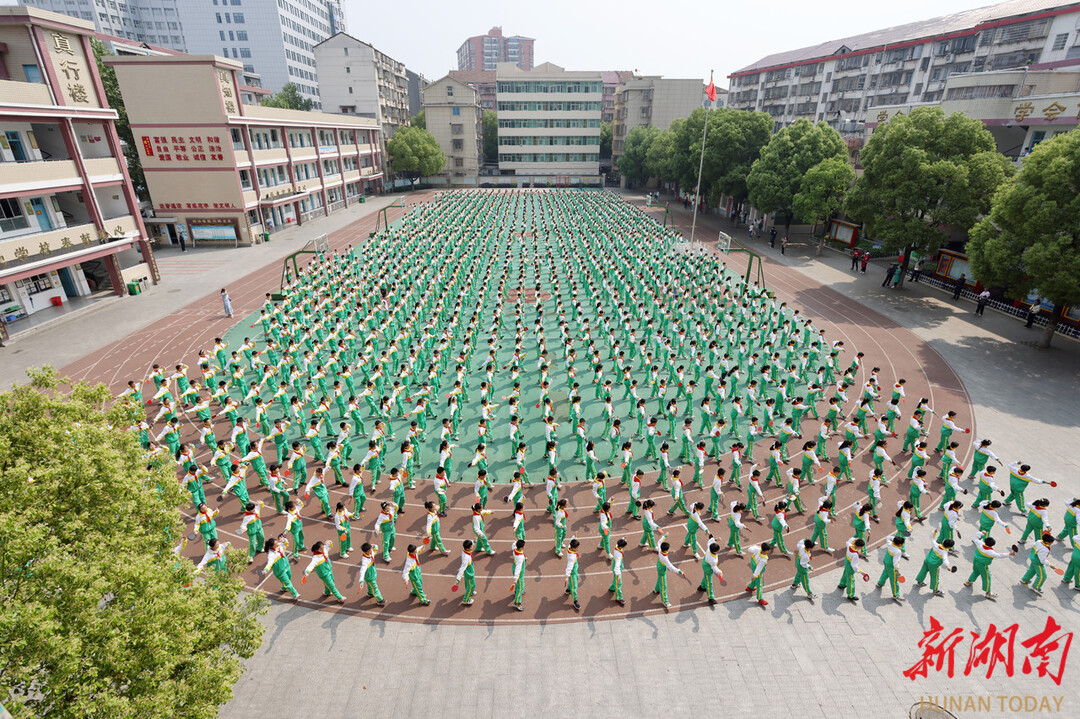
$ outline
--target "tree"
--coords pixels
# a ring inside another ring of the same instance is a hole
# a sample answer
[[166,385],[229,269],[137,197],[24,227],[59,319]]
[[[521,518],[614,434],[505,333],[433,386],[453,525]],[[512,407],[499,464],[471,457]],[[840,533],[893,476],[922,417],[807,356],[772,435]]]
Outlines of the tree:
[[822,161],[833,158],[847,160],[847,150],[844,141],[835,129],[824,123],[814,124],[803,118],[777,132],[762,150],[759,157],[753,164],[747,178],[748,198],[751,205],[767,213],[783,213],[785,217],[785,232],[789,231],[793,216],[793,201],[807,172]]
[[147,468],[147,455],[127,426],[146,410],[121,403],[110,405],[106,386],[64,381],[66,392],[51,369],[30,372],[31,382],[0,395],[0,604],[0,686],[4,686],[5,702],[16,716],[85,717],[216,717],[242,670],[240,660],[252,657],[261,642],[263,628],[258,619],[267,602],[261,595],[244,593],[237,571],[245,562],[240,553],[230,549],[227,573],[210,570],[195,578],[193,562],[174,558],[173,549],[185,531],[177,507],[184,503],[172,458],[165,454]]
[[972,229],[966,249],[974,277],[987,285],[1002,286],[1009,297],[1022,300],[1033,290],[1055,306],[1039,344],[1048,349],[1065,305],[1080,305],[1080,132],[1073,130],[1038,144],[1024,160],[1022,168],[1015,180],[1004,184],[993,198],[990,215],[981,219]]
[[671,129],[659,132],[652,141],[646,154],[646,170],[649,177],[657,177],[661,182],[669,182],[675,180],[675,164],[674,160],[675,140],[678,126],[682,121],[677,119],[673,124]]
[[[799,189],[792,201],[793,212],[804,220],[815,224],[826,221],[838,211],[855,177],[854,171],[846,158],[832,157],[820,162],[808,170],[802,178]],[[825,241],[825,235],[823,231],[816,252],[819,257],[822,253]]]
[[[709,122],[701,181],[702,195],[714,204],[722,194],[732,196],[737,203],[747,198],[746,179],[752,165],[771,136],[775,121],[766,113],[740,111],[721,107],[708,113]],[[697,108],[679,125],[675,137],[673,159],[675,178],[683,188],[696,188],[704,125],[705,109]]]
[[600,128],[600,146],[599,155],[601,159],[610,159],[612,156],[612,149],[613,129],[611,124],[603,121]]
[[412,117],[409,124],[414,127],[417,127],[421,129],[426,129],[426,112],[422,110]]
[[387,152],[391,161],[391,167],[394,171],[408,177],[415,186],[417,178],[434,175],[440,172],[445,164],[445,158],[434,136],[425,130],[417,127],[406,126],[397,130],[387,145]]
[[280,91],[274,94],[263,98],[261,101],[262,106],[305,111],[311,111],[314,107],[314,102],[310,99],[301,96],[297,84],[289,82],[285,84]]
[[913,251],[931,255],[949,240],[949,230],[966,233],[980,216],[988,212],[994,192],[1015,171],[1010,162],[997,152],[993,136],[980,121],[955,113],[947,117],[939,107],[919,107],[906,116],[899,113],[873,132],[859,156],[865,171],[846,198],[846,213],[864,223],[867,235],[878,239],[888,251],[903,251],[904,263],[900,273],[901,286]]
[[485,162],[492,163],[498,163],[498,120],[496,111],[486,110],[483,113],[482,123],[483,135],[483,151]]
[[148,199],[148,194],[145,179],[137,149],[131,129],[125,106],[116,76],[115,69],[103,62],[102,58],[112,55],[98,39],[91,39],[98,70],[109,107],[118,113],[115,125],[118,136],[123,145],[123,151],[132,185],[138,195],[143,199]]
[[659,133],[658,128],[650,126],[636,126],[627,134],[622,153],[616,163],[617,169],[630,183],[645,182],[649,176],[646,159],[650,146]]

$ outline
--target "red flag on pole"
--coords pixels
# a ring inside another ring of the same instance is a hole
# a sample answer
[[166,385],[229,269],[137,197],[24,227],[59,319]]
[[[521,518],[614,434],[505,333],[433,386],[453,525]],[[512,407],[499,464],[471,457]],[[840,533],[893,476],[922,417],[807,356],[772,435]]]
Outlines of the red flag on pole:
[[712,74],[710,74],[710,82],[706,89],[706,94],[710,102],[715,102],[717,98],[717,94],[715,85],[713,79]]

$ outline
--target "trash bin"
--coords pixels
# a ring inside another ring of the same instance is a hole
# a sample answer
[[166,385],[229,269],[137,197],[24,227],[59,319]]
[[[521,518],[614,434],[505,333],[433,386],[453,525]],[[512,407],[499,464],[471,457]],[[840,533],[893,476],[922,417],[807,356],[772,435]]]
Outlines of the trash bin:
[[365,201],[365,198],[362,194],[359,198],[359,201],[362,205]]
[[50,297],[52,305],[57,307],[62,306],[63,303],[62,298],[58,296]]
[[137,282],[128,282],[127,287],[128,293],[132,295],[138,295],[141,291]]
[[138,285],[141,292],[145,292],[148,287],[148,278],[143,277],[138,280]]
[[269,242],[270,240],[270,233],[268,232],[263,232],[262,234],[262,238],[263,242]]

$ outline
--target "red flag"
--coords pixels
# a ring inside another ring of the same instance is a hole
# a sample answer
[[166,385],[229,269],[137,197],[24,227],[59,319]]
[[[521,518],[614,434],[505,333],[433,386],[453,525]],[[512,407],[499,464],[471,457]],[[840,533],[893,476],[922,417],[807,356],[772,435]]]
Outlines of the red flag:
[[715,85],[711,74],[710,77],[710,82],[705,91],[708,98],[711,102],[715,102],[717,98],[717,94]]

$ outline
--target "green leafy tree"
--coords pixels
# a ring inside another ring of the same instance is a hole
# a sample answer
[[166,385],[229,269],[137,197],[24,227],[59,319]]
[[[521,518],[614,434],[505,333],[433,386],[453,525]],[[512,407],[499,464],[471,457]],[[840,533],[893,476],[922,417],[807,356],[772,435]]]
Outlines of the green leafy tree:
[[864,170],[846,199],[846,213],[865,224],[867,235],[876,239],[889,251],[903,251],[904,261],[900,276],[901,286],[913,251],[928,256],[949,240],[949,230],[967,233],[980,216],[989,212],[991,199],[997,189],[1014,171],[1012,164],[998,152],[992,135],[981,122],[957,113],[948,116],[938,107],[919,107],[908,115],[898,114],[875,130],[859,155]]
[[601,159],[610,159],[612,156],[612,151],[613,129],[611,123],[603,122],[600,129],[600,146],[599,155]]
[[[713,205],[721,195],[730,195],[738,203],[745,200],[748,193],[746,181],[752,165],[771,136],[774,122],[768,114],[721,108],[708,113],[709,123],[701,179],[702,195]],[[673,158],[675,177],[681,187],[691,189],[696,187],[706,111],[700,108],[694,110],[679,126],[676,132]]]
[[482,123],[483,135],[483,152],[486,163],[498,163],[498,119],[496,111],[486,110],[483,113]]
[[426,114],[424,110],[422,110],[412,117],[409,124],[414,127],[417,127],[421,129],[426,129]]
[[660,132],[657,127],[647,126],[636,126],[630,130],[624,143],[623,152],[616,161],[617,170],[632,184],[647,181],[650,176],[647,165],[647,155],[651,145]]
[[267,107],[305,111],[311,111],[314,107],[314,103],[311,99],[303,97],[300,93],[297,84],[289,82],[285,84],[280,91],[274,94],[263,98],[260,104]]
[[181,493],[171,456],[150,461],[127,426],[145,410],[111,402],[106,386],[64,381],[65,391],[51,369],[30,372],[31,382],[0,395],[0,607],[0,685],[13,715],[70,718],[216,717],[242,670],[240,659],[251,658],[261,642],[263,628],[258,618],[267,603],[261,595],[244,593],[236,569],[244,564],[242,553],[229,549],[227,573],[211,570],[195,577],[193,563],[172,554],[185,532],[177,507],[191,501]]
[[674,154],[675,148],[675,140],[678,126],[682,121],[677,119],[673,124],[673,129],[659,132],[650,145],[646,154],[646,169],[648,176],[655,177],[664,182],[669,182],[676,179]]
[[1057,324],[1066,305],[1080,305],[1080,158],[1080,132],[1074,130],[1038,144],[1024,160],[1022,168],[1014,180],[1003,185],[993,199],[990,215],[981,219],[972,229],[966,249],[974,277],[987,285],[1003,287],[1008,296],[1020,300],[1033,291],[1055,305],[1039,346],[1049,348]]
[[105,64],[102,58],[112,55],[98,39],[91,39],[92,46],[101,80],[109,107],[118,113],[115,125],[118,136],[123,144],[123,151],[132,185],[141,199],[148,199],[148,192],[143,171],[138,153],[138,147],[135,143],[114,68]]
[[783,213],[785,217],[785,232],[789,231],[793,216],[793,202],[807,172],[822,161],[833,158],[847,160],[846,144],[836,130],[824,123],[814,124],[803,118],[777,132],[762,150],[759,157],[753,164],[747,178],[748,198],[751,205],[767,213]]
[[397,130],[387,145],[387,152],[391,161],[391,168],[397,173],[409,178],[414,186],[418,178],[438,174],[445,166],[445,158],[434,136],[425,130],[417,127],[406,126]]
[[[820,162],[806,171],[800,183],[799,190],[793,198],[792,205],[794,213],[804,220],[816,224],[826,221],[839,211],[855,177],[854,171],[846,158],[832,157]],[[823,251],[825,240],[825,232],[821,232],[816,254],[820,256]]]

